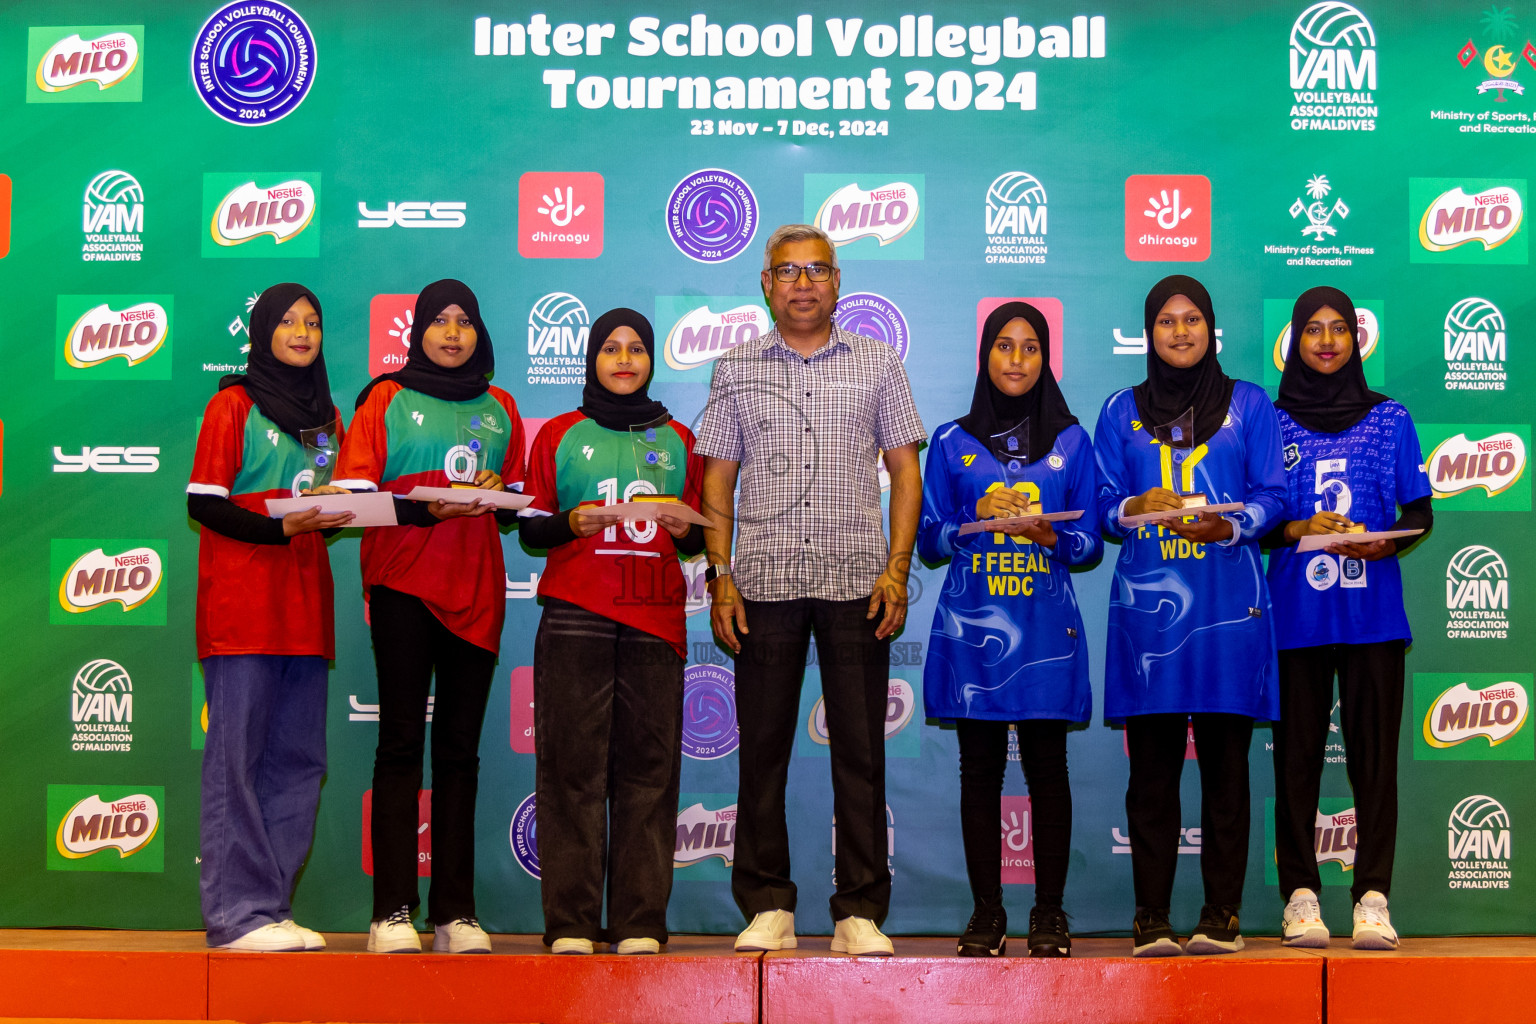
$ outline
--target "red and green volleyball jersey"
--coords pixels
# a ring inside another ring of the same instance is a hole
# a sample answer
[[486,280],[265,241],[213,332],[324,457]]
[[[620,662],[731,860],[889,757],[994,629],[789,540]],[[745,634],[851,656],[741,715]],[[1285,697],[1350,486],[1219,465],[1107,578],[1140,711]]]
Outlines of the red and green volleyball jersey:
[[[636,449],[629,432],[608,430],[576,410],[546,422],[536,437],[530,456],[528,488],[535,500],[522,515],[553,514],[584,504],[608,505],[633,500],[641,494],[672,494],[697,511],[701,505],[702,458],[693,455],[694,435],[675,419],[655,430],[655,438]],[[684,601],[687,593],[673,537],[653,521],[625,521],[588,538],[579,538],[551,549],[538,589],[542,596],[558,598],[664,639],[686,657]],[[642,479],[637,465],[649,452],[656,456]]]
[[[340,454],[333,484],[353,490],[382,490],[402,495],[418,486],[441,487],[471,484],[481,469],[497,471],[508,490],[523,490],[525,443],[522,422],[512,396],[495,386],[474,400],[447,402],[387,381],[375,386],[354,417]],[[493,515],[450,519],[431,527],[400,526],[366,528],[360,550],[364,588],[379,584],[420,598],[450,631],[469,642],[496,653],[505,615],[505,575],[501,540]]]
[[[333,582],[324,539],[318,531],[293,536],[287,544],[250,544],[205,527],[200,532],[196,637],[198,656],[258,654],[334,656]],[[266,516],[265,499],[295,497],[315,481],[304,446],[262,414],[242,385],[220,390],[206,406],[187,493],[226,497],[241,508]]]

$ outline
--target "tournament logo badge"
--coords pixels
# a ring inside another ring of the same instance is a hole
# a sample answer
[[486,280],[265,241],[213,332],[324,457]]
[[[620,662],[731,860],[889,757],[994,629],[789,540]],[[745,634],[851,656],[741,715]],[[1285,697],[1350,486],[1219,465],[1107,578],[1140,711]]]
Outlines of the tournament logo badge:
[[1506,889],[1511,888],[1512,831],[1510,814],[1498,800],[1490,796],[1480,794],[1469,796],[1457,802],[1448,819],[1447,845],[1450,867],[1447,876],[1448,888],[1469,890]]
[[526,172],[519,178],[518,197],[517,249],[523,258],[594,258],[602,254],[604,242],[604,177],[597,172]]
[[319,210],[321,175],[314,172],[275,172],[269,175],[204,174],[203,195],[209,233],[201,240],[203,257],[247,258],[252,257],[314,257],[319,255],[320,227],[316,219]]
[[70,705],[73,730],[70,746],[71,751],[128,752],[132,749],[133,685],[129,674],[120,664],[108,659],[95,659],[81,666],[73,678]]
[[526,381],[530,384],[582,384],[586,378],[586,351],[591,322],[588,311],[580,299],[570,293],[551,292],[538,299],[531,309],[528,318],[527,350],[529,362]]
[[755,195],[744,179],[724,169],[706,168],[692,173],[682,179],[672,190],[665,209],[669,237],[681,253],[698,262],[717,263],[728,261],[743,252],[750,244],[758,228],[759,208]]
[[141,260],[143,251],[142,233],[144,229],[144,193],[138,181],[130,174],[121,170],[106,170],[95,176],[86,187],[83,199],[82,228],[85,236],[81,259],[86,262],[136,262]]
[[[1512,77],[1518,66],[1518,58],[1523,57],[1532,68],[1536,70],[1536,47],[1528,38],[1518,53],[1512,48],[1518,46],[1518,26],[1511,16],[1510,9],[1493,6],[1483,12],[1481,21],[1486,39],[1492,40],[1481,53],[1470,37],[1455,55],[1463,68],[1475,70],[1483,80],[1476,85],[1476,93],[1480,95],[1492,93],[1494,102],[1506,104],[1508,92],[1524,96],[1525,86]],[[1488,131],[1485,125],[1479,130]]]
[[673,865],[675,869],[699,864],[711,858],[718,858],[726,868],[733,864],[737,816],[737,804],[733,803],[717,809],[710,809],[700,800],[678,810],[676,821],[676,840]]
[[401,369],[408,359],[416,296],[407,294],[381,294],[371,297],[369,308],[369,372],[371,377]]
[[658,296],[655,305],[657,330],[669,323],[662,346],[662,358],[655,363],[656,380],[700,380],[704,375],[698,371],[711,367],[715,360],[739,345],[752,342],[771,330],[773,322],[760,297],[742,296]]
[[1047,197],[1043,184],[1033,175],[1019,171],[1011,171],[998,176],[987,189],[984,216],[987,244],[984,250],[985,262],[991,264],[1045,264],[1048,255],[1047,234]]
[[536,880],[541,878],[540,864],[537,839],[536,808],[536,794],[530,793],[517,807],[513,814],[509,830],[509,842],[513,855],[520,867]]
[[1376,37],[1371,23],[1359,9],[1340,0],[1327,0],[1308,6],[1291,26],[1289,54],[1289,84],[1293,100],[1290,113],[1291,130],[1374,131],[1379,113],[1374,95],[1377,85]]
[[240,125],[266,125],[288,116],[303,102],[313,84],[317,59],[314,35],[296,11],[277,0],[262,0],[261,4],[236,0],[213,13],[198,32],[191,53],[191,67],[198,94],[209,110],[225,121]]
[[1507,566],[1501,555],[1492,548],[1481,545],[1468,545],[1454,554],[1446,567],[1446,635],[1448,639],[1507,639],[1509,634],[1509,582]]
[[925,175],[871,174],[852,180],[845,174],[806,174],[805,179],[805,220],[826,232],[838,250],[838,259],[922,259],[924,255],[924,231],[922,213],[922,193],[925,186]]
[[1414,740],[1414,760],[1497,760],[1530,761],[1536,758],[1536,731],[1528,727],[1531,688],[1536,677],[1528,672],[1502,673],[1462,673],[1414,673],[1412,680],[1412,711],[1418,723]]
[[164,871],[164,843],[154,842],[161,830],[164,787],[90,786],[51,785],[47,786],[47,811],[50,828],[46,865],[49,870],[160,872]]
[[121,296],[59,295],[57,302],[57,324],[62,337],[55,363],[56,380],[92,378],[106,380],[169,380],[171,376],[170,346],[172,297],[168,296]]
[[1504,315],[1490,300],[1478,297],[1468,297],[1455,303],[1447,313],[1444,320],[1445,389],[1449,391],[1505,391],[1507,384],[1507,327]]
[[883,296],[868,291],[839,296],[834,313],[834,319],[838,327],[851,332],[882,341],[891,346],[904,362],[910,348],[910,333],[906,318],[895,303]]
[[727,668],[706,664],[688,666],[684,673],[682,751],[688,757],[699,760],[717,760],[735,751],[739,744],[739,732],[736,713],[734,674]]
[[1415,263],[1526,264],[1528,260],[1528,233],[1522,230],[1527,179],[1413,179],[1409,179],[1410,223],[1410,261]]
[[1211,250],[1212,198],[1210,179],[1202,175],[1131,175],[1126,179],[1124,193],[1124,248],[1127,258],[1138,261],[1203,261],[1209,258]]
[[97,26],[34,27],[28,29],[28,64],[30,71],[26,93],[27,103],[70,102],[138,102],[142,100],[143,77],[141,67],[144,42],[144,27],[139,25]]
[[1442,507],[1484,510],[1530,510],[1530,485],[1521,485],[1529,447],[1529,426],[1471,425],[1425,425],[1420,427],[1421,447],[1428,452],[1425,465],[1436,502],[1453,502]]

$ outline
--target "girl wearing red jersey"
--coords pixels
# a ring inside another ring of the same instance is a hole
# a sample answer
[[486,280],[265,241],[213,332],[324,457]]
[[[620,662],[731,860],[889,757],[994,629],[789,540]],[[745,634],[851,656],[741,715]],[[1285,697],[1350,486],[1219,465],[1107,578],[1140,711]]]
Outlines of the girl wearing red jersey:
[[[536,640],[534,666],[537,797],[545,938],[555,953],[592,953],[595,941],[610,941],[617,953],[657,953],[666,940],[680,772],[686,591],[677,553],[695,554],[703,549],[703,530],[669,515],[651,522],[580,513],[579,507],[620,503],[647,494],[671,494],[698,511],[702,463],[692,452],[694,436],[646,393],[653,362],[653,331],[643,314],[621,307],[598,317],[589,334],[586,383],[581,407],[546,423],[535,440],[530,460],[531,506],[524,511],[523,540],[550,553],[538,590],[545,604]],[[607,929],[602,927],[606,867]]]
[[[374,907],[368,949],[381,952],[420,951],[412,916],[418,902],[417,830],[428,695],[436,674],[432,753],[433,868],[426,919],[435,926],[434,951],[490,952],[490,941],[476,919],[474,899],[474,831],[479,739],[505,613],[504,562],[497,522],[510,523],[516,516],[481,503],[417,502],[399,499],[395,507],[401,525],[366,529],[360,550],[379,685],[380,721],[373,784],[371,838],[374,868]],[[491,342],[472,290],[452,279],[432,283],[417,297],[407,364],[400,370],[377,377],[362,392],[336,475],[339,488],[407,493],[418,485],[521,490],[525,447],[521,420],[512,396],[488,383],[495,363]]]
[[248,372],[225,376],[204,414],[188,490],[188,515],[201,525],[196,633],[205,679],[208,725],[202,768],[199,891],[209,946],[250,951],[295,951],[325,947],[320,934],[294,924],[290,907],[292,889],[311,845],[324,766],[327,661],[334,656],[332,579],[322,533],[350,522],[351,513],[294,512],[279,520],[265,515],[265,499],[303,495],[342,433],[321,353],[320,301],[301,284],[279,284],[264,290],[251,312]]

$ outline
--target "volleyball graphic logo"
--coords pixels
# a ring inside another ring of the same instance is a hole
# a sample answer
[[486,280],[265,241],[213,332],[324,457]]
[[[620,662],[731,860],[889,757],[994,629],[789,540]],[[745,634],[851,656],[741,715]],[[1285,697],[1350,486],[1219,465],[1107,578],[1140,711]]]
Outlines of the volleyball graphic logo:
[[1291,32],[1291,46],[1296,50],[1305,52],[1314,47],[1326,48],[1343,47],[1374,47],[1376,42],[1373,27],[1358,9],[1340,0],[1329,0],[1311,5],[1296,19]]
[[93,205],[98,206],[113,204],[142,203],[144,199],[143,191],[138,181],[130,174],[124,171],[115,169],[102,172],[96,176],[88,183],[84,198],[88,208]]
[[1447,581],[1471,580],[1476,579],[1503,580],[1507,579],[1507,565],[1497,551],[1489,547],[1481,545],[1470,545],[1463,548],[1453,556],[1447,567]]
[[684,672],[684,697],[682,735],[682,750],[686,756],[700,760],[714,760],[734,752],[739,744],[739,732],[737,719],[733,673],[729,669],[711,665],[692,665]]
[[1485,795],[1471,795],[1456,804],[1451,813],[1448,824],[1452,834],[1495,829],[1506,830],[1510,828],[1510,817],[1503,805],[1493,798]]
[[1503,362],[1507,349],[1507,324],[1502,312],[1489,300],[1478,297],[1469,297],[1456,302],[1447,313],[1444,322],[1445,358],[1449,361],[1469,360]]
[[585,351],[590,320],[588,311],[580,299],[570,293],[554,292],[545,295],[535,302],[528,317],[529,336],[528,349],[530,355],[550,353],[574,355]]
[[756,232],[759,216],[756,196],[743,179],[728,171],[711,168],[694,172],[677,183],[670,196],[666,208],[668,232],[673,242],[683,254],[698,262],[715,263],[730,260],[747,248]]
[[232,124],[263,125],[283,119],[302,103],[313,83],[316,64],[315,38],[306,23],[292,8],[274,0],[252,5],[238,0],[215,11],[198,33],[192,52],[192,69],[200,97],[213,113]]
[[892,347],[904,361],[908,353],[910,341],[908,323],[898,306],[886,297],[873,293],[861,292],[840,297],[834,315],[835,322],[841,329],[883,341]]
[[89,695],[97,693],[130,693],[133,687],[130,676],[120,664],[108,659],[95,659],[84,664],[77,672],[73,681],[73,690],[78,704],[89,699]]
[[1038,179],[1026,172],[1007,172],[995,179],[990,186],[987,195],[987,204],[989,211],[997,211],[1006,206],[1031,206],[1044,205],[1047,200],[1045,189]]
[[540,879],[541,873],[537,840],[536,815],[536,794],[530,793],[517,807],[512,817],[509,834],[509,842],[515,858],[520,866],[533,878]]

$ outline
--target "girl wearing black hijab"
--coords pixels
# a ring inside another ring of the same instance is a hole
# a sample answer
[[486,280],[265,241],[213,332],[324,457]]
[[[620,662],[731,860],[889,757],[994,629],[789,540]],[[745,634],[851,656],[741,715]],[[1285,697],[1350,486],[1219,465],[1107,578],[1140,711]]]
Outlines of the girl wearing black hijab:
[[[1342,730],[1358,831],[1352,886],[1354,947],[1391,950],[1398,945],[1387,907],[1395,851],[1398,741],[1403,702],[1405,648],[1412,638],[1404,611],[1400,571],[1395,555],[1415,538],[1358,543],[1346,540],[1354,523],[1369,531],[1430,528],[1431,492],[1414,425],[1405,407],[1367,388],[1361,361],[1358,316],[1349,296],[1331,287],[1310,288],[1296,300],[1278,401],[1287,486],[1286,519],[1265,540],[1274,545],[1267,574],[1275,600],[1281,716],[1274,726],[1276,852],[1281,894],[1288,901],[1281,920],[1284,944],[1325,948],[1330,938],[1319,909],[1321,880],[1312,842],[1337,673]],[[1297,552],[1296,543],[1307,534],[1339,537],[1323,551]]]
[[[472,290],[451,278],[426,286],[415,305],[407,363],[402,369],[376,378],[361,392],[334,483],[343,489],[392,491],[400,526],[366,528],[360,550],[378,678],[380,718],[372,794],[373,914],[368,949],[381,952],[416,952],[421,948],[412,920],[417,903],[417,829],[425,730],[423,711],[436,674],[432,725],[432,784],[433,860],[427,919],[435,927],[433,949],[440,952],[490,952],[490,941],[477,921],[474,898],[474,832],[479,738],[506,611],[504,562],[497,522],[511,523],[516,515],[472,500],[475,490],[522,489],[525,448],[522,423],[512,396],[488,383],[495,363],[491,340]],[[418,486],[465,488],[465,502],[416,502],[398,498]]]
[[[1224,375],[1217,356],[1216,323],[1210,297],[1198,280],[1174,275],[1154,285],[1143,306],[1148,347],[1146,380],[1107,399],[1094,434],[1100,480],[1098,505],[1105,535],[1122,542],[1109,607],[1105,689],[1105,718],[1125,721],[1131,770],[1126,802],[1136,902],[1132,943],[1137,956],[1232,952],[1242,948],[1239,920],[1249,836],[1248,752],[1254,719],[1274,721],[1278,713],[1274,626],[1257,542],[1282,516],[1285,495],[1278,420],[1262,388]],[[1169,919],[1181,824],[1178,787],[1192,727],[1202,786],[1202,872],[1206,901],[1186,949],[1181,951]],[[1241,503],[1242,509],[1221,515],[1207,513],[1150,524],[1126,525],[1121,517],[1180,509],[1196,493],[1210,504]]]
[[273,519],[265,514],[265,499],[301,496],[328,470],[341,434],[339,413],[332,403],[323,354],[320,302],[307,287],[283,283],[264,290],[251,311],[247,373],[226,376],[205,411],[188,490],[188,513],[200,526],[196,637],[204,672],[208,720],[202,767],[200,856],[201,902],[209,946],[249,951],[292,951],[324,947],[320,934],[295,925],[290,907],[292,888],[310,847],[324,770],[327,667],[334,654],[332,579],[322,533],[347,525],[351,513],[323,514],[316,508]]
[[[672,884],[681,747],[686,588],[677,556],[703,551],[703,530],[671,515],[648,521],[582,513],[581,509],[632,501],[643,495],[670,495],[698,511],[702,463],[693,453],[694,435],[647,394],[654,356],[652,327],[640,312],[620,307],[601,315],[590,329],[583,405],[544,424],[533,443],[528,477],[535,502],[523,512],[522,540],[550,553],[538,590],[545,603],[534,655],[536,778],[544,938],[555,953],[591,954],[597,941],[611,942],[618,954],[656,953],[667,940],[666,911]],[[602,927],[606,869],[607,928]]]
[[[927,717],[954,721],[959,745],[961,827],[975,910],[957,946],[961,956],[1003,956],[1007,926],[998,843],[998,810],[1007,758],[1009,724],[1016,723],[1021,759],[1030,794],[1034,830],[1035,904],[1030,916],[1029,947],[1032,956],[1069,956],[1070,940],[1062,902],[1069,858],[1072,809],[1066,754],[1068,723],[1086,722],[1091,714],[1087,643],[1068,568],[1099,559],[1103,544],[1097,525],[1093,450],[1086,432],[1071,414],[1050,367],[1051,336],[1045,317],[1027,302],[1007,302],[989,314],[980,333],[977,377],[969,414],[936,430],[927,458],[917,546],[921,559],[951,562],[935,613],[924,672],[924,697]],[[1081,520],[1014,524],[993,532],[958,534],[968,521],[1024,515],[1032,509],[1049,513],[1082,510]],[[1025,833],[1014,847],[1022,853]]]

